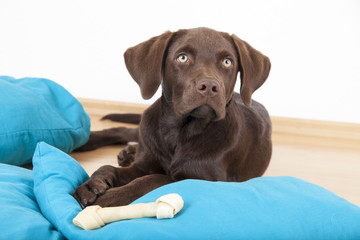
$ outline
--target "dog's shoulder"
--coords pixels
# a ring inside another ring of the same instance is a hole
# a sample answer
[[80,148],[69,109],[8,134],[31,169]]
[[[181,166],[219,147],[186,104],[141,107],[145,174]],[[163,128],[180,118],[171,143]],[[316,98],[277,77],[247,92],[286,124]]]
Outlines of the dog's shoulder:
[[142,119],[140,125],[152,125],[157,124],[161,116],[161,99],[159,98],[144,111],[142,115]]
[[235,103],[236,108],[246,114],[251,114],[260,115],[264,117],[268,117],[268,112],[264,106],[260,103],[254,100],[252,100],[251,105],[250,107],[246,106],[243,101],[239,93],[234,93],[233,99]]
[[260,103],[254,100],[253,99],[250,107],[249,107],[244,104],[240,96],[240,94],[236,93],[234,93],[234,102],[235,102],[234,106],[236,109],[237,114],[239,114],[243,115],[243,120],[246,121],[248,126],[253,126],[255,130],[256,129],[260,129],[270,131],[271,127],[271,122],[269,114],[265,107]]

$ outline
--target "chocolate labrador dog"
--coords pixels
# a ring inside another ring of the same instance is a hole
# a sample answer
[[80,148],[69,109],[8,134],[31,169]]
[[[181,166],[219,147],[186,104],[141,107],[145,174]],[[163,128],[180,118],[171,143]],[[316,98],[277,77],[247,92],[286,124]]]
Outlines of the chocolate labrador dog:
[[[134,162],[128,167],[103,166],[94,173],[91,178],[76,189],[74,196],[82,207],[94,204],[105,206],[118,206],[128,204],[150,191],[166,184],[185,179],[200,179],[214,181],[243,181],[260,176],[265,172],[269,163],[272,151],[270,118],[265,108],[259,103],[251,99],[253,92],[261,86],[267,78],[270,70],[270,62],[267,57],[236,36],[206,28],[198,28],[168,32],[128,49],[124,55],[127,68],[133,78],[139,85],[143,99],[150,99],[162,84],[162,96],[144,112],[138,129],[124,128],[114,128],[92,133],[89,141],[83,150],[95,148],[105,145],[130,141],[138,141]],[[240,94],[233,92],[238,73],[240,71],[241,81]]]

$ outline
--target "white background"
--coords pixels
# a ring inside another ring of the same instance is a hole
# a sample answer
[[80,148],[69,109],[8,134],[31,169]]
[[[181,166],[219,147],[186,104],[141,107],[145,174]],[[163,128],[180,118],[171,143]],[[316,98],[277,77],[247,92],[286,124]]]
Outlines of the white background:
[[77,97],[133,102],[152,103],[156,97],[148,101],[142,101],[138,87],[127,72],[123,60],[123,52],[129,47],[135,45],[167,30],[175,31],[180,28],[190,28],[204,26],[235,34],[269,57],[272,62],[272,70],[266,83],[254,94],[254,98],[264,104],[272,115],[289,117],[360,123],[360,1],[339,0],[335,1],[326,0],[322,1],[310,0],[293,1],[285,0],[251,0],[247,1],[233,0],[131,0],[126,1],[118,0],[62,0],[54,1],[48,0],[38,1],[0,0],[0,75],[10,75],[18,78],[27,76],[49,78],[61,84]]

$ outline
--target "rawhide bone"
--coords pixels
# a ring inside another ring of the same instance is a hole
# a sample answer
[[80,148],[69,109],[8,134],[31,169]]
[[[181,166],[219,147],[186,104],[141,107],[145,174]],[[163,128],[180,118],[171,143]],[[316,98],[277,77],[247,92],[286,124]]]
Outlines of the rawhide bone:
[[121,220],[148,217],[155,217],[158,219],[168,218],[172,218],[182,209],[184,204],[183,200],[181,196],[175,193],[171,193],[160,197],[155,202],[149,203],[141,203],[124,206],[116,207],[105,207],[103,208],[97,205],[93,206],[89,206],[84,209],[73,219],[73,223],[78,226],[86,230],[91,230],[99,228],[103,226],[108,223]]

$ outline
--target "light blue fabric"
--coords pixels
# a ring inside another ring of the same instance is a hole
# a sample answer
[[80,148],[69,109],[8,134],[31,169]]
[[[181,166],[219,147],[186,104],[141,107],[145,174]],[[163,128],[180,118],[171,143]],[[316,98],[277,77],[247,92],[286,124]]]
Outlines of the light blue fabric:
[[18,167],[5,164],[0,164],[0,239],[14,239],[18,240],[39,239],[47,239],[51,240],[60,239],[64,239],[61,233],[55,230],[51,223],[41,214],[33,192],[33,176],[32,171]]
[[152,218],[147,218],[121,221],[109,224],[100,229],[88,231],[79,228],[72,224],[72,220],[81,209],[75,200],[71,195],[79,184],[88,179],[87,175],[80,165],[68,155],[44,143],[39,143],[35,152],[33,160],[34,168],[34,192],[42,212],[47,219],[66,237],[70,239],[234,239],[360,239],[360,208],[354,205],[321,187],[293,177],[261,177],[241,183],[211,182],[198,180],[186,180],[167,185],[153,191],[139,199],[135,202],[152,202],[162,195],[175,192],[180,194],[183,198],[185,203],[183,210],[172,219],[159,220]]
[[66,90],[61,86],[50,80],[37,78],[27,78],[17,79],[2,76],[0,79],[0,162],[16,165],[20,165],[30,163],[36,146],[37,142],[44,141],[68,153],[85,143],[88,139],[90,131],[90,119],[80,103]]

